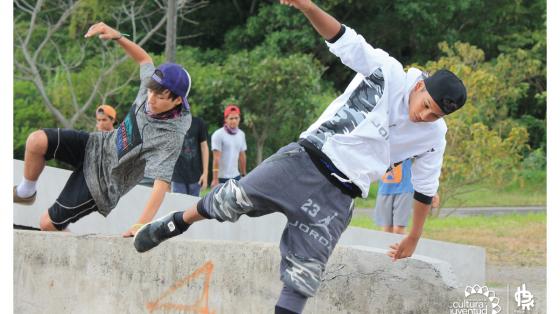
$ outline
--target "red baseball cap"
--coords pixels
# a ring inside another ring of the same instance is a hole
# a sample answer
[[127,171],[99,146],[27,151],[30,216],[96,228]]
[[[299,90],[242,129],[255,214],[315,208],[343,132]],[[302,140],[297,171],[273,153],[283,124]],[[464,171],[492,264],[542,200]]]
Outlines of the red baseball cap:
[[232,104],[230,104],[225,108],[224,113],[224,118],[226,118],[232,113],[236,113],[241,114],[240,109],[236,106]]

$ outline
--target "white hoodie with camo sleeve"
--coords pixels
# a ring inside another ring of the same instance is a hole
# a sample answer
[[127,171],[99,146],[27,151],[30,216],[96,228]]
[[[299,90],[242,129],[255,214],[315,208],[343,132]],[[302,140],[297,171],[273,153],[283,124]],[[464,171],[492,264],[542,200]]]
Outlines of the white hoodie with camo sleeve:
[[413,159],[412,174],[412,181],[415,191],[428,196],[433,196],[437,191],[445,147],[445,136],[447,128],[443,119],[430,122],[415,123],[409,120],[408,113],[409,92],[417,82],[426,77],[419,69],[412,68],[405,72],[400,62],[390,56],[383,50],[374,48],[350,27],[345,26],[345,32],[335,43],[327,43],[331,52],[341,59],[342,63],[357,73],[344,92],[331,103],[315,123],[300,135],[329,157],[333,164],[355,185],[361,190],[362,197],[367,197],[370,184],[381,178],[390,166],[406,159]]

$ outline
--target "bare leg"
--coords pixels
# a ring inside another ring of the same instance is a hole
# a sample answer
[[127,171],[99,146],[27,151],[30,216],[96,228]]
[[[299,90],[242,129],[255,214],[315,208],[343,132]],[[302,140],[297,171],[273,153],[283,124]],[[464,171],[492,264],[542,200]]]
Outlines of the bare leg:
[[392,233],[393,231],[393,226],[383,226],[383,231],[386,232]]
[[191,224],[197,221],[206,219],[206,218],[199,214],[196,208],[196,205],[195,205],[184,211],[183,215],[183,219],[187,224]]
[[394,226],[393,229],[393,233],[400,234],[405,234],[405,228],[407,227],[403,226]]
[[40,229],[43,231],[59,231],[52,223],[52,222],[48,213],[48,211],[45,211],[42,215],[40,219]]
[[25,154],[24,159],[24,177],[28,180],[33,181],[37,181],[45,166],[45,156],[48,146],[48,142],[46,133],[42,130],[38,130],[30,134],[26,142]]

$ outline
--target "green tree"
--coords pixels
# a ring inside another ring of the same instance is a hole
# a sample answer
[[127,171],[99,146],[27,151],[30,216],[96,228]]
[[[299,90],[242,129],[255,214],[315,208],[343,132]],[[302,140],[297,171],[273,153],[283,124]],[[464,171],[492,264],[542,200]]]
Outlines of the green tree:
[[[442,209],[448,200],[455,198],[462,193],[470,192],[463,187],[483,182],[502,186],[507,182],[516,179],[516,175],[521,165],[523,151],[527,149],[528,132],[524,127],[513,127],[504,139],[494,130],[490,130],[485,124],[478,122],[470,125],[459,119],[447,119],[448,129],[446,151],[440,179],[440,186],[439,191]],[[439,216],[439,208],[434,215]]]
[[51,115],[42,104],[37,91],[34,87],[32,83],[23,81],[14,81],[14,108],[13,131],[14,136],[13,141],[13,157],[17,159],[23,159],[24,155],[25,143],[28,135],[40,125],[43,127],[56,127],[56,122]]
[[461,187],[471,185],[482,181],[499,185],[515,179],[524,156],[529,150],[528,142],[529,134],[523,125],[508,117],[508,108],[522,97],[526,91],[525,86],[521,83],[524,79],[524,75],[516,75],[502,69],[508,56],[504,55],[501,60],[485,62],[483,51],[471,45],[458,42],[451,46],[444,42],[439,45],[444,55],[437,60],[426,63],[425,69],[432,72],[440,68],[449,68],[463,79],[468,92],[468,98],[464,108],[445,118],[448,127],[446,151],[440,181],[440,195],[442,199],[442,206],[448,200],[457,196]]
[[[69,128],[76,127],[87,112],[91,111],[91,107],[111,96],[114,92],[130,82],[134,74],[129,72],[129,76],[123,80],[119,81],[108,79],[127,58],[120,48],[114,49],[112,42],[101,42],[95,39],[86,41],[82,36],[90,25],[102,18],[107,18],[106,22],[125,33],[129,32],[132,39],[140,45],[144,44],[162,28],[166,20],[165,7],[155,2],[144,1],[124,3],[110,0],[52,1],[37,0],[33,3],[16,0],[14,7],[15,24],[14,31],[14,49],[15,79],[32,82],[38,91],[43,104],[60,125]],[[181,2],[179,8],[198,8],[199,1]],[[66,97],[52,94],[57,92],[64,80]],[[73,80],[77,77],[87,77],[86,81],[80,82]],[[93,59],[98,62],[93,66],[87,62]],[[57,96],[65,101],[57,102]],[[109,81],[116,85],[107,85]],[[53,83],[57,88],[52,89]]]
[[[191,97],[195,113],[203,107],[204,115],[210,123],[216,122],[215,126],[221,127],[222,112],[227,103],[232,102],[240,106],[243,113],[243,126],[246,130],[250,141],[254,141],[255,152],[254,165],[259,164],[265,156],[265,151],[269,152],[296,139],[298,134],[317,116],[317,108],[324,104],[318,103],[326,98],[321,96],[327,94],[334,95],[333,91],[321,81],[323,69],[318,62],[308,55],[294,54],[284,57],[276,57],[263,47],[248,51],[243,51],[231,55],[221,64],[201,64],[193,61],[195,53],[178,52],[178,58],[189,70],[193,78],[193,93]],[[185,60],[189,54],[191,61]]]

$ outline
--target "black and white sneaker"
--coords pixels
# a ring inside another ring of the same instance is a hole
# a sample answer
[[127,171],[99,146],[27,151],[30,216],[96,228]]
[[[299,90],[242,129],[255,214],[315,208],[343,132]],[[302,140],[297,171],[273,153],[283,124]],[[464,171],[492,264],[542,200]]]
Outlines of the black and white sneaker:
[[165,240],[181,234],[182,233],[176,225],[173,219],[173,215],[178,211],[172,212],[141,227],[136,233],[134,237],[134,245],[137,251],[141,253],[149,250],[155,247]]

